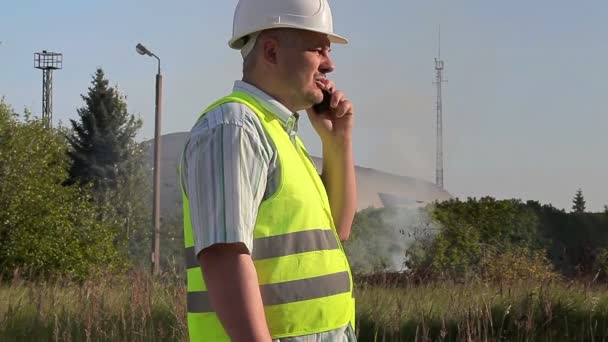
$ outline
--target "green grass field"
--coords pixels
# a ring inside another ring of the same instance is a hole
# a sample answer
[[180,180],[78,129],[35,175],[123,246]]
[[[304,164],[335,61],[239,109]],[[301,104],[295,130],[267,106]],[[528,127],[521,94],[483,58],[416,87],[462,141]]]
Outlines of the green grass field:
[[[557,282],[552,284],[522,283],[507,285],[480,283],[465,284],[439,283],[393,288],[386,286],[359,286],[356,293],[358,319],[357,332],[360,341],[597,341],[608,340],[608,288],[600,285],[590,286],[575,282]],[[153,282],[145,273],[134,273],[123,277],[108,277],[80,284],[58,281],[51,283],[32,283],[16,279],[0,286],[0,341],[186,341],[187,331],[185,321],[185,292],[183,279],[175,276]]]

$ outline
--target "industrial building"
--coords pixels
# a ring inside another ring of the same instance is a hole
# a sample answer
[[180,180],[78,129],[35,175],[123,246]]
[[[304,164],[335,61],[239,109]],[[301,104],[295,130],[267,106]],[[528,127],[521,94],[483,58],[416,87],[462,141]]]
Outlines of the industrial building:
[[[358,197],[358,211],[369,207],[398,206],[423,206],[430,203],[451,198],[449,193],[430,182],[412,177],[395,175],[371,168],[356,166],[356,170]],[[181,196],[177,171],[179,159],[188,133],[184,132],[164,135],[162,139],[161,196],[161,208],[163,213],[170,213],[181,212]],[[321,170],[322,162],[321,158],[313,157],[317,170]],[[149,160],[152,161],[152,142],[149,146]]]

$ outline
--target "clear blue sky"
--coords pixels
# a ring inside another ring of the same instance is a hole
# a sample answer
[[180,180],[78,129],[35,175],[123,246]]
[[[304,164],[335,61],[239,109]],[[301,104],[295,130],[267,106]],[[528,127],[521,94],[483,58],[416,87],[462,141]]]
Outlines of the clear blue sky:
[[[490,195],[500,198],[536,199],[569,210],[574,192],[582,187],[590,210],[600,210],[608,201],[608,111],[606,107],[608,71],[608,1],[383,1],[331,0],[336,31],[352,39],[349,46],[334,46],[335,81],[353,100],[357,109],[355,156],[357,164],[434,181],[435,126],[433,69],[437,48],[437,27],[442,26],[442,51],[448,82],[444,89],[445,184],[448,191],[459,197]],[[172,2],[159,0],[117,1],[21,1],[4,1],[0,10],[0,94],[20,112],[25,106],[40,114],[41,100],[41,72],[33,68],[33,53],[44,49],[64,53],[64,69],[55,73],[54,118],[63,122],[76,117],[76,108],[82,106],[80,94],[85,93],[96,67],[103,67],[112,84],[116,84],[126,94],[130,111],[141,116],[145,123],[141,139],[153,136],[153,117],[155,60],[137,55],[133,46],[139,41],[161,56],[165,80],[163,133],[187,131],[206,104],[230,91],[234,79],[240,78],[240,55],[227,47],[236,0],[214,1],[189,0]],[[302,126],[302,135],[313,154],[320,155],[320,144],[307,121]]]

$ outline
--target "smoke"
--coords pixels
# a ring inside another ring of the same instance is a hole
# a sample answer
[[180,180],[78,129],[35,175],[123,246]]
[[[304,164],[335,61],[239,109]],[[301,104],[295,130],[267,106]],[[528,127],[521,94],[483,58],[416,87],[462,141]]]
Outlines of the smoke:
[[387,270],[394,271],[402,271],[406,269],[405,264],[407,260],[406,253],[415,243],[430,239],[435,235],[438,230],[438,226],[432,220],[430,216],[430,207],[414,207],[412,208],[396,208],[390,211],[386,211],[383,217],[384,224],[389,228],[388,232],[392,242],[392,247],[389,249],[390,253],[390,263]]
[[[429,211],[432,206],[422,207],[404,207],[370,208],[359,211],[354,224],[350,240],[346,242],[345,247],[354,273],[370,273],[384,271],[405,271],[406,253],[414,246],[425,246],[423,242],[433,238],[434,234],[438,231],[438,226],[431,220]],[[416,253],[420,253],[420,248],[416,248]]]
[[[395,82],[394,86],[386,85],[382,87],[382,91],[369,93],[362,97],[365,101],[359,104],[354,134],[357,138],[354,149],[358,163],[391,173],[432,180],[434,171],[435,127],[433,99],[432,92],[423,91],[418,85],[404,83],[402,77],[388,80]],[[389,153],[377,153],[384,150]],[[379,84],[387,84],[380,80]]]

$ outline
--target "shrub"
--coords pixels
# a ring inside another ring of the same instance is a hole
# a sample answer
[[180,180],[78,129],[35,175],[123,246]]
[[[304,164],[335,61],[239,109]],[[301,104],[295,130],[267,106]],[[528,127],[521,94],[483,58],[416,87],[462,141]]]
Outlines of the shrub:
[[43,275],[64,275],[83,279],[92,269],[98,267],[108,270],[123,266],[122,260],[115,246],[115,230],[98,220],[99,211],[86,191],[77,187],[62,185],[67,178],[67,143],[59,131],[45,127],[43,120],[32,117],[27,112],[22,121],[4,101],[0,99],[0,276],[9,277],[16,269],[24,269],[32,276]]
[[501,251],[494,248],[491,248],[484,252],[480,261],[480,274],[484,279],[500,283],[513,283],[517,281],[529,281],[543,283],[554,281],[558,279],[559,275],[554,271],[553,266],[543,250],[531,250],[526,248],[516,247],[508,250]]

